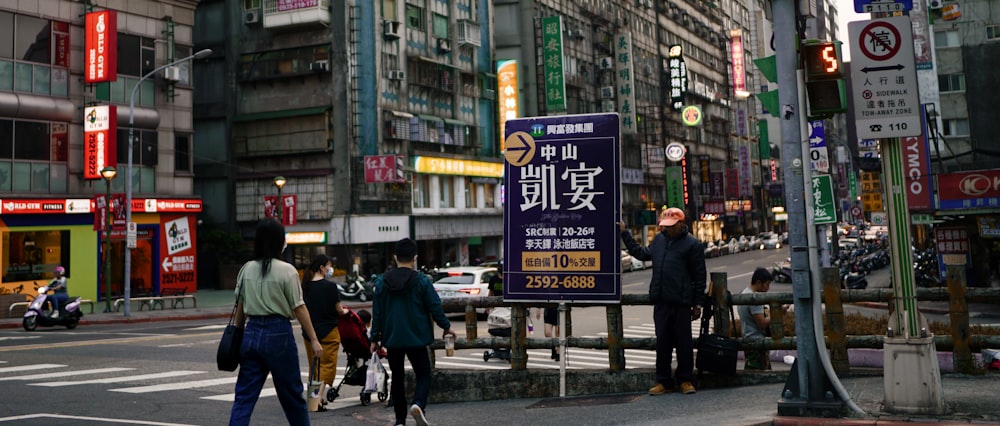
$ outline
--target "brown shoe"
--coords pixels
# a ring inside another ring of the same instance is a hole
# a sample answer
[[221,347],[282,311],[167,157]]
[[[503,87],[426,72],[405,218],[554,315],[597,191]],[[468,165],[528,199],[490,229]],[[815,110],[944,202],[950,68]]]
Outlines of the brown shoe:
[[695,388],[691,382],[682,382],[680,386],[681,392],[684,394],[692,394],[696,393],[696,389]]
[[667,387],[660,383],[657,383],[655,386],[649,389],[649,395],[660,395],[673,392],[673,389]]

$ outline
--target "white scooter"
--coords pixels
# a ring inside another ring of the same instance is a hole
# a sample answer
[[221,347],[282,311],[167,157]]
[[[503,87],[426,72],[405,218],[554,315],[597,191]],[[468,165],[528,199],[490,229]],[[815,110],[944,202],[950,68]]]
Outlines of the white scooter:
[[49,296],[47,294],[49,287],[43,286],[38,289],[38,295],[33,299],[24,315],[22,324],[25,331],[34,331],[39,324],[44,327],[63,326],[73,330],[78,324],[83,315],[80,309],[80,297],[75,297],[68,299],[66,305],[60,309],[59,316],[54,318],[47,313],[45,309],[45,304]]

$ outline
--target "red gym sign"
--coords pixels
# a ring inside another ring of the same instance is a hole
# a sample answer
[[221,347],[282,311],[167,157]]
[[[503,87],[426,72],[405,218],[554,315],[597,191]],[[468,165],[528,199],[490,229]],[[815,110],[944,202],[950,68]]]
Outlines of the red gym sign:
[[84,75],[85,83],[91,83],[115,81],[117,76],[117,27],[116,10],[104,10],[103,11],[87,13],[85,19],[85,45],[84,49],[85,59],[85,66]]

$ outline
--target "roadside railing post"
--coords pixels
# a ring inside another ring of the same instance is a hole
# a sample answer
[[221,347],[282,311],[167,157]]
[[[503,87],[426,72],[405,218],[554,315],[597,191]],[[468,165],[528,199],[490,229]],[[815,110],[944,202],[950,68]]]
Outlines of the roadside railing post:
[[477,314],[476,309],[472,304],[465,304],[465,316],[466,340],[472,340],[477,338],[478,322]]
[[524,304],[513,304],[511,307],[512,316],[511,321],[511,370],[522,370],[526,369],[527,357],[526,325],[526,313],[527,309]]
[[[712,272],[710,275],[710,288],[709,293],[715,307],[716,307],[714,329],[715,334],[729,337],[733,336],[732,318],[730,316],[730,301],[728,295],[728,282],[727,273],[723,272]],[[723,316],[727,319],[722,320]]]
[[826,335],[828,339],[832,365],[837,374],[844,374],[850,370],[850,366],[846,343],[846,325],[840,293],[841,288],[840,281],[839,269],[835,267],[824,267],[821,272],[826,314]]
[[953,345],[953,364],[955,371],[962,373],[972,373],[975,369],[974,359],[971,352],[969,343],[969,318],[968,303],[966,299],[966,281],[964,265],[957,266],[947,265],[946,270],[947,285],[949,296],[949,315]]
[[608,344],[609,368],[613,371],[624,371],[626,364],[625,355],[622,340],[624,338],[623,325],[623,310],[621,304],[613,304],[606,307],[606,311],[608,335],[607,340]]

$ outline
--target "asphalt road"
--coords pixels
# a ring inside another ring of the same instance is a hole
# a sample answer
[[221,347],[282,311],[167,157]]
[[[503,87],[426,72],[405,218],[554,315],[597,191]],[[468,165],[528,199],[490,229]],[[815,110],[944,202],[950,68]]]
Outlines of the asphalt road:
[[[0,423],[12,423],[89,425],[102,424],[214,425],[227,423],[236,373],[216,371],[214,353],[225,319],[120,324],[94,324],[71,330],[60,328],[41,328],[31,333],[18,329],[0,329],[0,413]],[[743,291],[755,266],[766,267],[788,256],[786,250],[769,250],[736,254],[707,260],[709,271],[728,273],[730,292]],[[459,350],[454,357],[445,357],[443,351],[437,351],[437,368],[508,369],[506,362],[496,359],[484,362],[481,350]],[[602,307],[573,309],[574,334],[578,336],[599,336],[607,329]],[[652,335],[651,307],[625,308],[624,325],[627,336],[643,337]],[[269,383],[255,413],[254,424],[269,425],[286,423]],[[602,368],[608,365],[606,351],[572,350],[569,357],[569,368]],[[623,292],[644,293],[649,282],[650,270],[623,273]],[[626,355],[628,368],[651,368],[655,357],[651,352],[629,350]],[[345,385],[332,409],[359,406],[359,387]],[[558,369],[545,350],[529,350],[528,369]],[[869,277],[872,287],[888,285],[888,273],[883,270]],[[1000,322],[993,313],[974,316],[972,322]],[[338,382],[342,378],[347,357],[342,352],[339,364]],[[532,338],[543,337],[541,323],[537,320]],[[771,291],[791,291],[789,284],[775,284]],[[874,314],[885,313],[879,309],[847,307]],[[478,323],[480,336],[487,336],[486,321]],[[453,328],[461,335],[465,328],[456,323]],[[306,372],[304,356],[300,368]],[[318,422],[324,413],[316,413]]]

